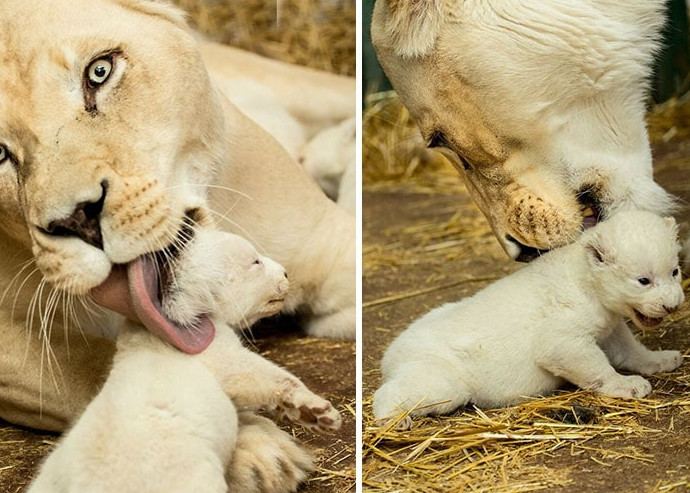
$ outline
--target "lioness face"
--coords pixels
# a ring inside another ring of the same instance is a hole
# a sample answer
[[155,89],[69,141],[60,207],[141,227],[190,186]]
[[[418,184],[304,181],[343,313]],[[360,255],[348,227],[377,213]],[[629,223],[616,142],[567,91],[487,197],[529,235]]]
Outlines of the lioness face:
[[439,149],[457,167],[468,189],[490,223],[500,243],[511,257],[526,261],[543,251],[572,242],[583,229],[621,208],[636,207],[662,213],[670,207],[672,201],[652,179],[650,152],[644,119],[645,82],[654,45],[652,41],[662,23],[661,2],[635,2],[635,6],[607,4],[596,11],[588,2],[547,2],[534,9],[525,2],[505,2],[378,0],[372,25],[372,36],[380,61],[403,102],[411,112],[429,146]]
[[224,158],[223,125],[220,106],[180,15],[174,9],[157,2],[113,0],[31,2],[7,0],[0,4],[2,23],[0,38],[0,219],[1,232],[32,249],[38,266],[48,281],[73,293],[84,293],[104,281],[114,263],[126,263],[147,252],[158,251],[174,242],[184,220],[202,220],[199,210],[205,203],[204,187],[214,166]]

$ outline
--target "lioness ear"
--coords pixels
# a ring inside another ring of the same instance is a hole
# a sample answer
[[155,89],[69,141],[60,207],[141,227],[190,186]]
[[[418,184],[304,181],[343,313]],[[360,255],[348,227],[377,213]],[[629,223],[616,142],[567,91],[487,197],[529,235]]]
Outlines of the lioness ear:
[[144,14],[163,18],[183,28],[187,28],[187,23],[185,13],[180,9],[174,6],[166,0],[116,0],[117,3],[128,9],[140,12]]
[[394,48],[395,54],[404,58],[412,58],[426,55],[433,47],[444,19],[443,6],[443,0],[377,0],[385,3],[388,8],[388,14],[385,19],[383,29],[384,34]]

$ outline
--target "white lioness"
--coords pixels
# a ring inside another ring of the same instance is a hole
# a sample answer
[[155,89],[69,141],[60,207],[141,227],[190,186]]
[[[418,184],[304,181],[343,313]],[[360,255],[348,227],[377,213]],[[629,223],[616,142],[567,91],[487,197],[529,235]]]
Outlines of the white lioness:
[[[292,285],[283,310],[302,313],[309,334],[355,337],[355,225],[352,217],[328,200],[309,177],[270,136],[242,115],[221,93],[222,81],[241,74],[270,87],[292,113],[309,125],[350,117],[355,103],[354,84],[349,80],[287,66],[213,44],[197,45],[180,12],[165,2],[148,0],[56,0],[42,3],[8,0],[0,3],[3,25],[0,46],[0,212],[0,277],[7,288],[0,307],[0,417],[14,423],[49,430],[62,430],[81,414],[105,380],[115,348],[113,341],[93,334],[110,332],[121,320],[111,313],[92,316],[79,300],[88,302],[88,292],[103,283],[126,290],[134,297],[142,293],[158,259],[170,254],[187,226],[213,223],[206,205],[218,215],[220,226],[249,238],[261,251],[286,267]],[[251,427],[246,438],[240,422],[236,455],[247,461],[263,461],[262,454],[274,457],[275,491],[281,491],[281,461],[290,462],[289,452],[282,455],[278,427]],[[188,352],[198,351],[210,342],[210,332],[201,330],[196,341],[182,340],[175,324],[160,324],[155,303],[141,303],[140,312],[166,338]],[[72,327],[81,328],[85,336],[69,336]],[[131,271],[136,278],[117,275]]]
[[653,181],[651,152],[644,117],[650,67],[664,20],[665,0],[633,0],[629,1],[547,0],[536,3],[526,0],[377,0],[372,23],[372,37],[380,62],[405,105],[409,108],[429,146],[440,149],[459,170],[468,189],[490,223],[501,245],[511,257],[528,261],[539,253],[535,249],[549,249],[572,242],[582,229],[622,208],[633,207],[665,215],[674,201]]
[[[243,347],[231,327],[241,328],[257,319],[278,312],[287,293],[287,280],[283,267],[260,254],[243,238],[226,233],[199,232],[185,251],[176,271],[174,299],[164,311],[169,316],[210,313],[218,334],[206,351],[196,356],[184,354],[134,322],[126,322],[118,338],[114,364],[105,386],[47,460],[29,491],[33,493],[54,492],[212,492],[225,493],[228,489],[225,472],[230,465],[237,438],[238,417],[236,411],[277,410],[289,418],[317,431],[333,430],[340,426],[340,416],[329,402],[313,394],[294,376]],[[292,452],[293,461],[286,465],[284,490],[294,490],[311,466],[310,456],[283,434],[284,447]],[[236,474],[229,474],[230,491],[247,491],[252,485],[243,483]]]
[[[376,419],[386,421],[401,411],[409,411],[412,416],[447,413],[469,403],[484,407],[503,406],[552,391],[567,381],[580,387],[613,396],[644,397],[651,391],[651,383],[639,376],[618,374],[616,368],[646,375],[673,370],[681,364],[681,353],[677,351],[650,351],[635,339],[625,320],[630,318],[640,328],[657,326],[666,315],[678,309],[684,301],[678,258],[677,228],[672,218],[663,219],[649,212],[633,211],[619,213],[585,232],[576,243],[550,252],[517,272],[491,285],[470,298],[435,309],[414,323],[391,344],[382,360],[383,385],[375,392],[373,407]],[[408,416],[403,422],[404,427],[412,424]]]

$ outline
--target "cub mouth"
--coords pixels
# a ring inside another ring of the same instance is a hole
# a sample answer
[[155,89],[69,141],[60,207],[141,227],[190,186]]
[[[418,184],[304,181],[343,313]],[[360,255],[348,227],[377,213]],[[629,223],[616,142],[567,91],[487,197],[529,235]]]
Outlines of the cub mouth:
[[663,321],[664,317],[650,317],[643,314],[640,311],[633,309],[635,319],[641,326],[648,327],[655,327],[659,325]]
[[188,212],[173,244],[163,250],[145,254],[126,264],[114,265],[108,278],[100,285],[91,290],[91,296],[97,303],[143,325],[152,333],[186,353],[195,354],[202,352],[213,340],[215,333],[215,327],[206,314],[199,314],[191,324],[181,324],[173,320],[165,314],[162,308],[162,300],[174,275],[172,271],[175,259],[194,236],[194,222],[191,216]]

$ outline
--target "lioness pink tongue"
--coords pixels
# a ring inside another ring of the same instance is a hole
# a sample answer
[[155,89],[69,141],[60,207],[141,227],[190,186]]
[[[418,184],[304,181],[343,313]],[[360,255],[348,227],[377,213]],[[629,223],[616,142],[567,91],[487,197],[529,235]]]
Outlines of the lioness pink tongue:
[[151,255],[146,255],[136,259],[125,266],[114,266],[110,275],[106,281],[91,291],[92,298],[98,303],[144,325],[152,333],[188,354],[196,354],[202,352],[213,340],[215,333],[215,327],[208,317],[204,315],[199,316],[194,326],[182,326],[176,323],[163,314],[158,294],[158,286],[159,282],[155,262]]

